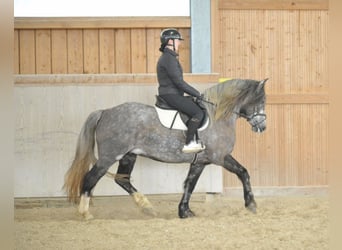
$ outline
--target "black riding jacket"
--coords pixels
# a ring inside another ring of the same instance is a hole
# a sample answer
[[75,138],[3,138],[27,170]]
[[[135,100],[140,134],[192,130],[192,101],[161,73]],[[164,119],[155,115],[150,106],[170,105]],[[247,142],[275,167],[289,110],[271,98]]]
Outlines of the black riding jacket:
[[159,85],[158,91],[159,95],[175,94],[184,96],[184,92],[192,96],[196,97],[200,97],[200,92],[198,91],[183,80],[183,71],[181,66],[178,60],[178,55],[175,51],[165,48],[157,63],[157,74]]

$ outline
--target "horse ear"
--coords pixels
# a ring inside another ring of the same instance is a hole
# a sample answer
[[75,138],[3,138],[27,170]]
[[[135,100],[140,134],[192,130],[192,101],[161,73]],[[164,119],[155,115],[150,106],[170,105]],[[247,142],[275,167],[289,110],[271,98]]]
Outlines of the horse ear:
[[264,84],[266,83],[269,78],[267,78],[259,82],[259,84],[257,88],[257,92],[261,90],[263,87],[264,89]]

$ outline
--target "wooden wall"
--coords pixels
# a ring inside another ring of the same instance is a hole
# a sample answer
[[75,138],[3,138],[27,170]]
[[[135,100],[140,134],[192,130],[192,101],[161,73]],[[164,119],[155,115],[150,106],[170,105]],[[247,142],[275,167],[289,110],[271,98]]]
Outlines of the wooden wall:
[[[250,171],[252,186],[319,186],[328,184],[328,110],[329,106],[328,85],[328,1],[264,1],[214,0],[212,4],[213,28],[213,55],[216,59],[213,65],[213,69],[224,77],[262,79],[269,78],[266,89],[267,99],[268,129],[263,134],[257,135],[252,132],[249,125],[244,121],[239,121],[236,147],[233,155]],[[232,187],[240,187],[240,182],[232,174],[224,173],[224,186],[227,190]]]
[[180,60],[184,68],[184,72],[190,72],[190,17],[134,17],[88,18],[77,17],[79,18],[15,18],[14,45],[14,74],[65,74],[130,73],[151,73],[155,72],[156,63],[160,53],[158,49],[160,45],[160,33],[163,28],[170,27],[178,28],[185,39],[180,52]]

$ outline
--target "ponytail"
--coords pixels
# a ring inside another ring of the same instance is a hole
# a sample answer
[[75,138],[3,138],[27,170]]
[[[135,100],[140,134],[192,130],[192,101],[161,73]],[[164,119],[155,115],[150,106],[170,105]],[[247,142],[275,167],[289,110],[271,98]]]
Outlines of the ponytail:
[[167,44],[166,43],[162,43],[159,49],[160,52],[163,52]]

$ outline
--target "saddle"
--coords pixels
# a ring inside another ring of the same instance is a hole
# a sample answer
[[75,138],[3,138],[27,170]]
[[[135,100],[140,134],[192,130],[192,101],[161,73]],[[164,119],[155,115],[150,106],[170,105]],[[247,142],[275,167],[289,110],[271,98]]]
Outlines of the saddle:
[[[158,116],[158,117],[162,125],[170,129],[183,130],[188,130],[187,125],[186,125],[190,118],[190,117],[183,113],[176,110],[168,105],[166,101],[161,97],[157,95],[156,96],[155,110],[156,109]],[[209,117],[204,107],[201,107],[205,115],[199,128],[198,127],[198,131],[200,131],[204,130],[208,127],[209,123]],[[191,96],[188,98],[192,98]]]

